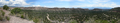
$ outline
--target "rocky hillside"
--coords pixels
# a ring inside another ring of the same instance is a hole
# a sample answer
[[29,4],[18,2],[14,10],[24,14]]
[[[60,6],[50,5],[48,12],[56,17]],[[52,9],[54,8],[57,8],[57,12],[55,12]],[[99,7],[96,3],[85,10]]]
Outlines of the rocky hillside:
[[1,9],[0,11],[0,23],[9,23],[7,22],[11,19],[9,17],[5,16],[5,11],[4,13]]

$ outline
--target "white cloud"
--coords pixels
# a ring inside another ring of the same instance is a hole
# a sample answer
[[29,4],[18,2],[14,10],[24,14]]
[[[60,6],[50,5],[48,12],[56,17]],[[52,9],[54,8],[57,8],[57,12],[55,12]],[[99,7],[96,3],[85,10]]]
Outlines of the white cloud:
[[115,7],[119,7],[120,5],[115,4],[117,3],[111,2],[113,3],[109,3],[103,4],[104,3],[95,5],[93,6],[97,7],[113,7],[111,8]]
[[6,5],[11,6],[22,6],[31,5],[27,3],[26,4],[25,0],[10,0],[8,1],[4,0],[0,0],[0,6]]
[[71,0],[56,0],[59,1],[73,1]]
[[[74,5],[69,7],[109,7],[113,8],[116,7],[120,7],[120,5],[116,4],[118,3],[112,2],[109,0],[83,0],[86,1],[88,4],[84,3],[78,3],[81,5]],[[91,3],[92,3],[93,4],[91,4]],[[90,4],[89,4],[89,3],[90,3]]]
[[34,6],[29,6],[32,7],[42,7],[39,5],[32,5]]
[[93,3],[98,3],[105,2],[109,2],[111,0],[87,0],[88,2]]
[[70,6],[73,7],[109,7],[113,8],[116,7],[120,7],[120,5],[115,4],[117,3],[111,2],[113,3],[105,3],[104,5],[104,3],[92,4],[87,4],[75,6]]
[[42,2],[45,3],[53,3],[53,1],[45,1],[47,2]]
[[86,1],[84,0],[77,0],[80,1]]

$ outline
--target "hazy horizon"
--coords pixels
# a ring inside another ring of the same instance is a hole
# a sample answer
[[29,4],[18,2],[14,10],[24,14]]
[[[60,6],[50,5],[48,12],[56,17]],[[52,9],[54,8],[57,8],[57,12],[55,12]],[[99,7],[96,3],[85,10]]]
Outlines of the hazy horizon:
[[105,7],[109,8],[120,7],[120,3],[119,2],[120,0],[0,0],[0,6],[6,5],[10,6],[14,6],[17,7],[15,6],[20,7],[30,7],[28,6],[32,7],[30,6],[35,7],[67,7],[65,8],[70,7],[68,8],[73,7],[78,8],[76,7],[84,8],[89,7],[87,8],[92,7]]

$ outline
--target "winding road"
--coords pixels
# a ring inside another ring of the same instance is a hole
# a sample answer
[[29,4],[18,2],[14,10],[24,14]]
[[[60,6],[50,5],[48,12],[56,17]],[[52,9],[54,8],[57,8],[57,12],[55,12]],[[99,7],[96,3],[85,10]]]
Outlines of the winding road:
[[47,16],[46,16],[49,21],[55,23],[66,23],[64,22],[54,21],[49,18],[49,14],[47,12]]
[[48,16],[46,16],[49,21],[52,22],[57,22],[55,21],[54,21],[49,18],[49,14],[46,15]]

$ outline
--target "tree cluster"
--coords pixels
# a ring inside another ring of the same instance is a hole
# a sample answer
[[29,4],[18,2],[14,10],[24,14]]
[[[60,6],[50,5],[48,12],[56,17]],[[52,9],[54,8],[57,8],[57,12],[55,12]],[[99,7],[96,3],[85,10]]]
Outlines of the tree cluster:
[[11,13],[14,14],[21,13],[22,12],[20,8],[15,8],[11,10]]
[[8,10],[9,8],[6,4],[5,6],[4,4],[3,9]]

